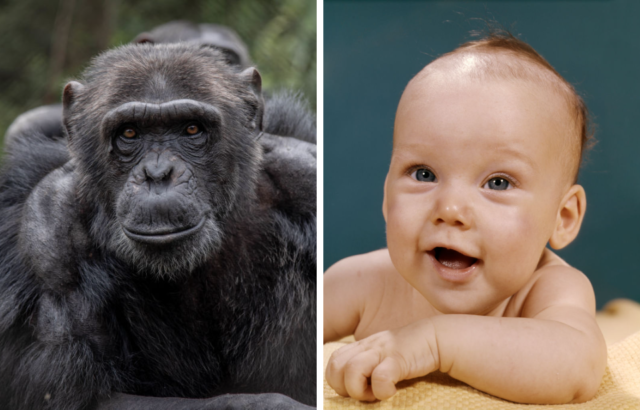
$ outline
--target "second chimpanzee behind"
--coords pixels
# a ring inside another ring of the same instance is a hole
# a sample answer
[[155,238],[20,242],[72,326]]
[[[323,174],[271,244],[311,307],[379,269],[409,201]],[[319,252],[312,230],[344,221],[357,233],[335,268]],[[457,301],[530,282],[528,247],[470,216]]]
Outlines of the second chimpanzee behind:
[[[96,58],[81,82],[70,82],[64,89],[64,122],[69,142],[37,133],[21,135],[11,144],[0,180],[0,403],[6,409],[85,409],[99,403],[106,408],[159,408],[174,406],[189,408],[299,406],[281,395],[247,395],[242,393],[281,393],[307,404],[315,403],[315,145],[301,141],[313,136],[283,137],[269,134],[270,130],[311,133],[309,118],[298,107],[284,115],[264,113],[260,75],[253,67],[240,72],[227,64],[217,50],[185,45],[122,46]],[[139,396],[176,397],[169,400]],[[195,401],[176,398],[213,398]]]

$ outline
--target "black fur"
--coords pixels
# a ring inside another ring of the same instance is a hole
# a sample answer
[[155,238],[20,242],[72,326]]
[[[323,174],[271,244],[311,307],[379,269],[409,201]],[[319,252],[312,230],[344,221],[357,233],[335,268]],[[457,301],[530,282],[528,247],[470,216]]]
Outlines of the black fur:
[[[228,393],[238,394],[207,400],[166,399],[180,408],[263,407],[285,408],[299,406],[284,396],[249,396],[239,393],[281,393],[304,403],[315,404],[315,145],[303,141],[315,141],[314,120],[291,99],[292,108],[285,116],[266,108],[264,133],[260,133],[258,117],[262,105],[254,74],[252,83],[222,61],[219,52],[181,44],[177,46],[125,46],[98,57],[86,73],[84,83],[66,87],[64,124],[70,141],[25,128],[7,148],[0,183],[0,409],[64,409],[107,408],[162,408],[156,398],[147,402],[141,396],[206,398]],[[116,200],[130,167],[115,156],[110,140],[101,133],[102,118],[113,108],[132,100],[154,104],[187,98],[215,106],[221,117],[215,136],[199,157],[176,151],[179,158],[195,158],[186,164],[199,177],[197,191],[209,199],[210,218],[219,230],[220,240],[190,239],[191,248],[172,254],[181,241],[160,250],[150,246],[133,258],[113,243],[137,246],[131,242],[113,242],[122,229],[115,211]],[[168,268],[172,258],[153,263],[167,253],[188,261]],[[268,130],[289,130],[294,138],[271,135]],[[277,104],[286,111],[286,97]]]
[[299,93],[295,93],[288,91],[284,91],[268,97],[265,106],[265,115],[268,120],[265,124],[265,131],[274,135],[289,136],[293,137],[316,144],[316,126],[314,118],[306,114],[308,111],[308,106]]

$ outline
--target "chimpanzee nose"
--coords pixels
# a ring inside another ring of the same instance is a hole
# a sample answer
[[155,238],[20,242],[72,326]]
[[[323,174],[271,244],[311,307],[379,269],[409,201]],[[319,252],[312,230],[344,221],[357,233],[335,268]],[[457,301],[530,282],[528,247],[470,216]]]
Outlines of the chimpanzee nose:
[[154,182],[159,183],[164,181],[170,178],[173,170],[173,166],[170,162],[166,161],[162,161],[157,164],[147,164],[144,169],[147,178]]
[[146,179],[149,184],[149,188],[159,194],[163,192],[171,185],[170,181],[174,170],[174,163],[171,159],[171,156],[166,153],[160,153],[162,154],[149,155],[144,162],[143,168]]

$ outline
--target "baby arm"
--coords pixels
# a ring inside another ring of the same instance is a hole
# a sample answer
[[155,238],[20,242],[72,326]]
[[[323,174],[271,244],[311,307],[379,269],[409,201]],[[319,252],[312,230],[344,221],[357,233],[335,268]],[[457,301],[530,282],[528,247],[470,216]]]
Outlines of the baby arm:
[[395,394],[395,383],[439,370],[478,389],[515,402],[534,403],[553,403],[582,402],[592,398],[599,386],[606,364],[606,345],[594,318],[595,300],[591,284],[583,274],[567,266],[550,266],[543,269],[524,301],[520,317],[491,317],[453,314],[435,316],[398,329],[382,332],[345,347],[334,353],[327,367],[327,381],[339,394],[364,400],[385,399]]

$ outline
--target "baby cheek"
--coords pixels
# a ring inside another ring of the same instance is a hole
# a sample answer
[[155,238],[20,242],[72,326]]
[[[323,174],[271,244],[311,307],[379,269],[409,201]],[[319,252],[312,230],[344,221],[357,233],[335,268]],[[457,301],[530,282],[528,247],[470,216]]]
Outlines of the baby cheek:
[[526,215],[518,215],[516,212],[516,215],[503,214],[498,223],[494,224],[493,236],[496,244],[500,244],[500,248],[507,250],[518,250],[522,245],[530,240],[531,236],[534,232],[535,225],[532,222]]
[[[538,221],[532,213],[519,210],[503,210],[490,230],[489,234],[485,236],[485,243],[491,246],[491,258],[512,273],[519,272],[533,273],[538,263],[547,240],[544,236],[544,226]],[[517,283],[521,279],[519,274],[515,274],[513,278]]]
[[406,194],[401,194],[390,198],[388,202],[387,215],[387,233],[393,233],[393,240],[414,238],[418,236],[424,222],[426,209],[424,201],[414,195]]
[[409,198],[400,198],[396,197],[388,202],[387,215],[387,224],[386,228],[387,236],[387,245],[394,264],[397,262],[404,264],[410,263],[411,256],[415,250],[419,248],[420,235],[423,229],[424,215],[421,207]]

